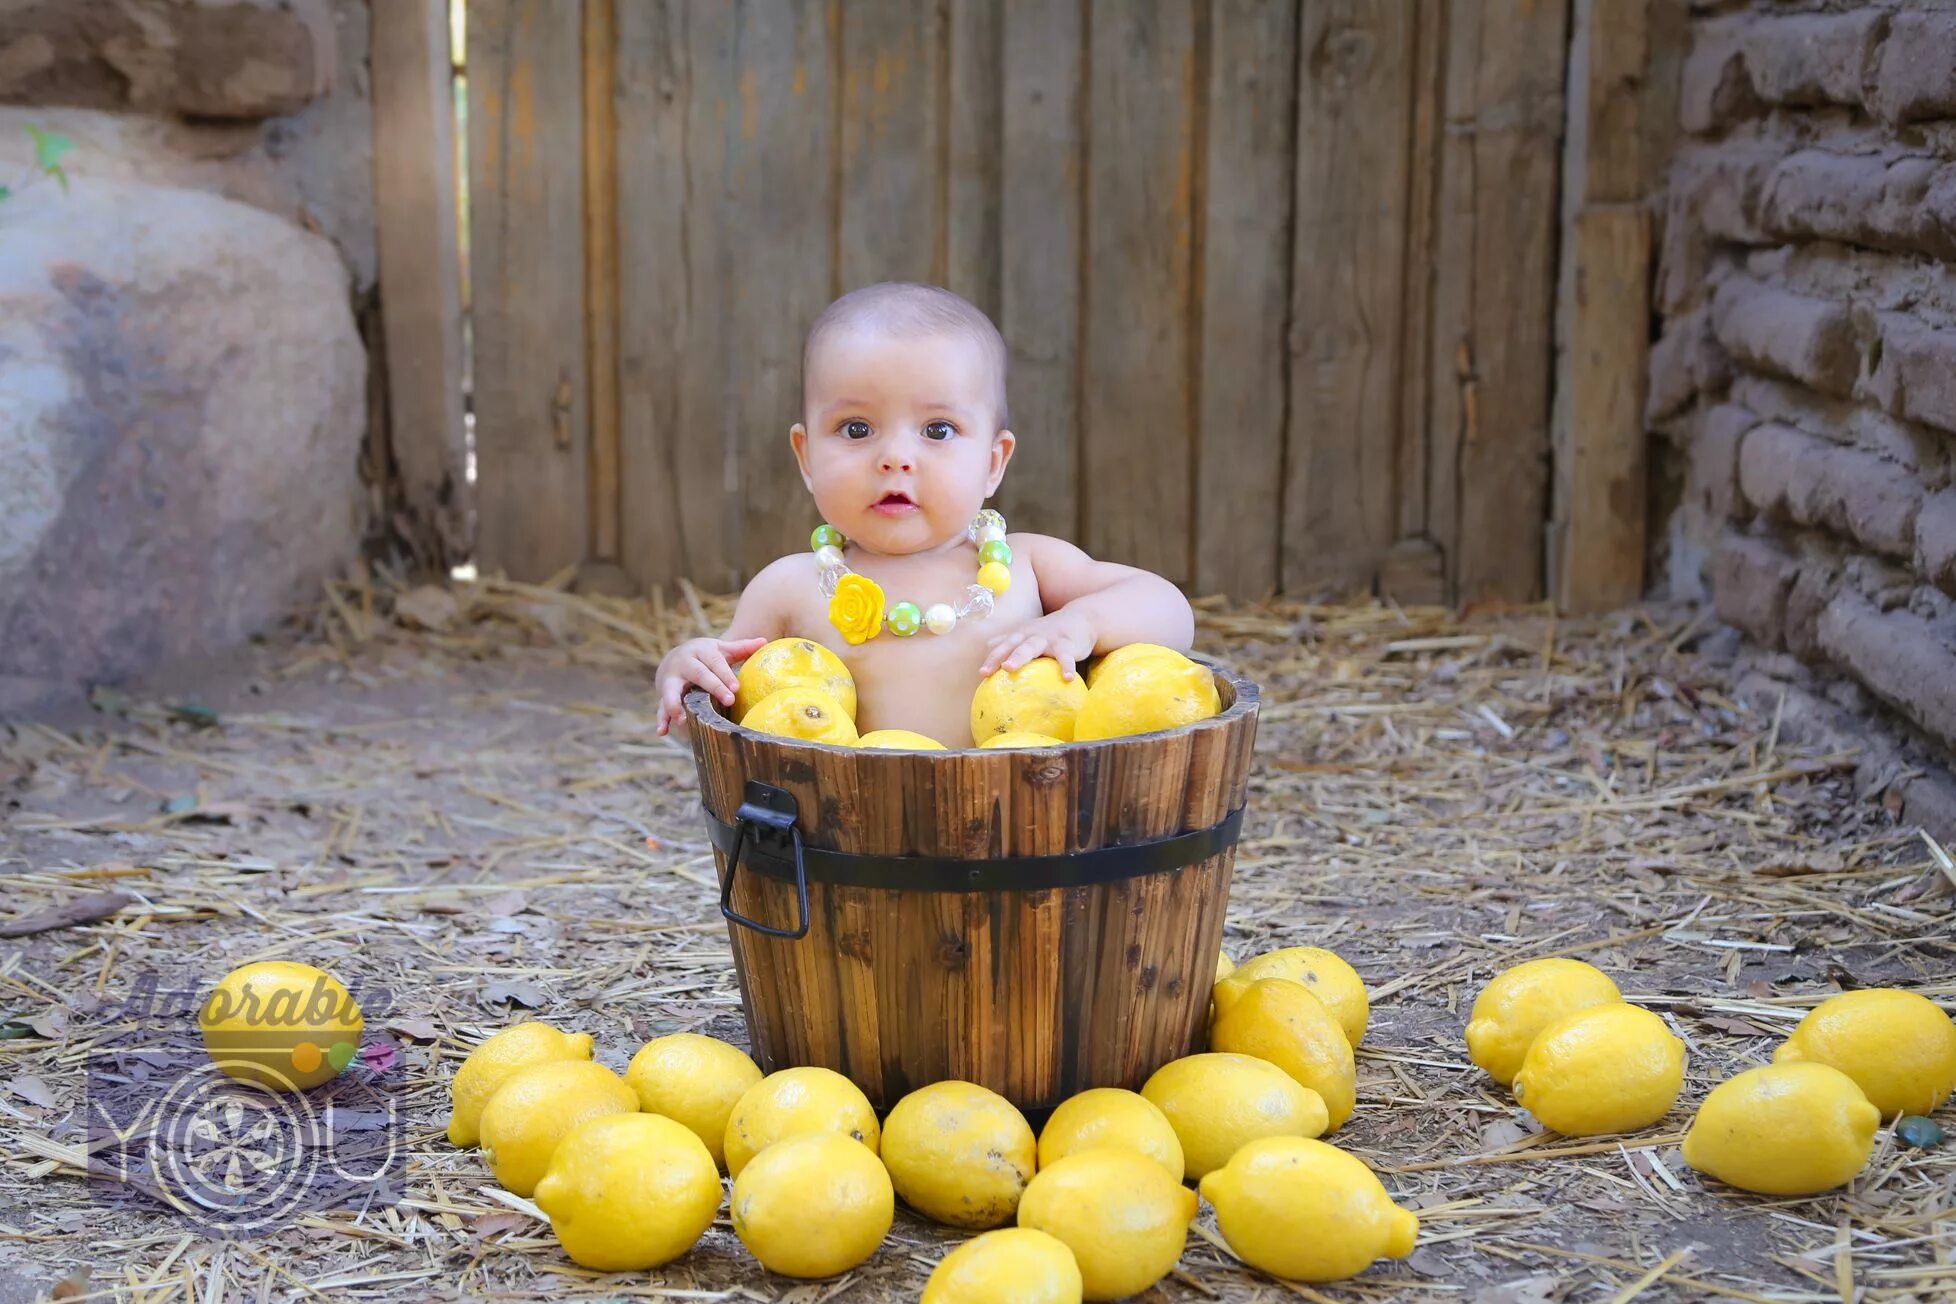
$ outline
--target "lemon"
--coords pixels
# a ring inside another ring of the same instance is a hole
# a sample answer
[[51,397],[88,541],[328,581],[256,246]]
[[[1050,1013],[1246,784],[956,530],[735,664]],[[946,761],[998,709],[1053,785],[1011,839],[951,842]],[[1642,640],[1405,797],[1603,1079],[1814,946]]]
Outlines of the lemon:
[[1058,660],[1039,656],[1016,670],[997,670],[980,684],[971,703],[970,724],[972,737],[980,743],[995,734],[1036,733],[1067,741],[1074,737],[1074,720],[1089,692],[1081,677],[1065,678]]
[[694,1033],[679,1033],[651,1040],[640,1049],[628,1066],[625,1079],[635,1092],[643,1111],[664,1116],[687,1128],[702,1140],[717,1167],[726,1166],[724,1143],[728,1120],[741,1096],[763,1078],[750,1056],[724,1041]]
[[1072,739],[1082,741],[1133,735],[1170,729],[1212,717],[1218,713],[1221,704],[1212,671],[1184,656],[1140,656],[1114,663],[1111,656],[1097,667],[1093,684],[1074,721]]
[[1321,1097],[1266,1060],[1239,1054],[1203,1053],[1173,1061],[1156,1071],[1143,1086],[1141,1094],[1167,1117],[1185,1158],[1186,1177],[1195,1180],[1222,1166],[1236,1150],[1250,1141],[1271,1136],[1320,1136],[1328,1126],[1327,1110]]
[[593,1037],[583,1033],[568,1034],[542,1022],[526,1021],[497,1032],[478,1045],[457,1069],[451,1085],[452,1113],[446,1133],[451,1143],[462,1148],[475,1145],[479,1140],[479,1116],[490,1097],[515,1071],[530,1064],[558,1060],[589,1060],[593,1052]]
[[1599,970],[1583,961],[1564,958],[1530,960],[1505,970],[1489,982],[1476,997],[1465,1033],[1470,1060],[1503,1085],[1511,1084],[1534,1038],[1549,1024],[1571,1012],[1596,1005],[1621,1002],[1622,997],[1615,983]]
[[335,977],[312,965],[289,961],[261,961],[236,968],[219,980],[199,1009],[198,1022],[205,1048],[224,1075],[279,1091],[302,1091],[332,1079],[352,1060],[364,1030],[364,1014],[345,986]]
[[1361,1272],[1377,1258],[1400,1258],[1412,1253],[1420,1225],[1416,1215],[1395,1205],[1375,1174],[1359,1159],[1326,1143],[1306,1138],[1274,1137],[1252,1142],[1238,1151],[1225,1166],[1203,1178],[1199,1191],[1216,1209],[1218,1227],[1232,1251],[1251,1266],[1280,1277],[1314,1283],[1342,1280]]
[[732,1226],[743,1244],[768,1270],[802,1279],[835,1276],[867,1260],[882,1242],[894,1219],[894,1192],[888,1172],[872,1150],[839,1132],[815,1132],[791,1136],[767,1147],[746,1164],[734,1182],[731,1200]]
[[518,1069],[491,1096],[480,1114],[480,1141],[484,1161],[502,1187],[526,1199],[533,1193],[561,1139],[580,1123],[600,1116],[638,1112],[638,1100],[634,1091],[611,1069],[594,1061],[578,1059],[540,1062]]
[[548,1215],[557,1238],[571,1259],[584,1267],[607,1272],[644,1270],[667,1263],[690,1250],[712,1223],[723,1195],[718,1171],[707,1148],[693,1132],[669,1118],[645,1113],[618,1113],[585,1120],[563,1136],[535,1188],[535,1203]]
[[1164,658],[1170,665],[1189,660],[1183,653],[1161,645],[1145,643],[1126,644],[1092,660],[1083,674],[1090,690],[1102,670],[1111,666],[1118,672],[1122,667],[1137,663]]
[[1571,1137],[1635,1131],[1656,1122],[1670,1110],[1681,1090],[1686,1048],[1657,1014],[1622,1002],[1592,1006],[1567,1015],[1546,1027],[1533,1042],[1512,1085],[1516,1100],[1546,1126]]
[[1214,1051],[1239,1053],[1266,1059],[1321,1097],[1328,1115],[1328,1130],[1337,1130],[1354,1112],[1356,1088],[1355,1057],[1345,1031],[1329,1008],[1302,984],[1282,979],[1255,980],[1228,1008],[1218,1012],[1210,1043]]
[[1778,1195],[1813,1195],[1843,1184],[1859,1173],[1871,1154],[1881,1115],[1851,1078],[1830,1066],[1814,1063],[1784,1063],[1746,1070],[1716,1087],[1700,1105],[1682,1146],[1683,1159],[1693,1168],[1730,1185],[1758,1193]]
[[901,750],[946,750],[943,744],[922,734],[900,729],[882,729],[861,735],[855,745],[860,748],[875,748]]
[[1777,1063],[1812,1062],[1830,1065],[1852,1078],[1885,1119],[1904,1113],[1928,1115],[1956,1088],[1956,1024],[1932,1002],[1916,993],[1890,988],[1851,991],[1829,998],[1807,1014],[1773,1057]]
[[851,1080],[831,1070],[818,1067],[799,1067],[774,1072],[747,1090],[737,1101],[727,1121],[723,1152],[729,1174],[737,1178],[746,1164],[764,1148],[790,1136],[813,1132],[831,1132],[845,1135],[867,1147],[872,1156],[879,1152],[880,1132],[875,1113],[865,1095]]
[[859,738],[853,722],[834,697],[819,689],[811,687],[790,687],[778,691],[756,703],[740,722],[745,727],[762,733],[839,746],[854,746]]
[[1044,734],[1023,731],[991,735],[976,743],[979,748],[1029,748],[1059,746],[1065,745],[1065,740]]
[[1225,951],[1219,951],[1216,970],[1215,982],[1219,983],[1232,976],[1237,967]]
[[1180,1256],[1198,1206],[1196,1193],[1171,1179],[1155,1160],[1124,1149],[1096,1148],[1074,1153],[1041,1170],[1027,1187],[1018,1208],[1018,1225],[1049,1233],[1071,1248],[1081,1275],[1085,1300],[1110,1300],[1141,1293],[1165,1276]]
[[1273,978],[1303,983],[1332,1011],[1354,1049],[1361,1043],[1369,1020],[1369,1001],[1363,981],[1352,967],[1334,952],[1316,947],[1291,947],[1261,954],[1244,963],[1231,974],[1218,979],[1214,1006],[1219,1013],[1227,1010],[1252,982]]
[[1071,1097],[1054,1110],[1038,1138],[1038,1163],[1041,1169],[1074,1152],[1097,1147],[1110,1147],[1135,1151],[1157,1161],[1177,1183],[1185,1177],[1184,1151],[1173,1127],[1161,1108],[1139,1093],[1115,1088],[1094,1088]]
[[1029,1228],[1011,1227],[985,1233],[961,1245],[942,1260],[926,1282],[919,1304],[1081,1304],[1083,1288],[1080,1270],[1068,1245],[1047,1233]]
[[880,1152],[899,1196],[914,1209],[940,1223],[972,1230],[997,1227],[1011,1219],[1021,1194],[1036,1169],[1035,1136],[1022,1114],[1007,1099],[979,1085],[961,1081],[942,1081],[904,1095],[884,1120]]
[[738,723],[745,723],[745,715],[762,700],[785,688],[806,687],[818,689],[836,701],[852,720],[858,708],[857,690],[851,672],[834,652],[814,640],[803,638],[782,638],[767,643],[742,663],[737,674],[737,690],[731,716]]

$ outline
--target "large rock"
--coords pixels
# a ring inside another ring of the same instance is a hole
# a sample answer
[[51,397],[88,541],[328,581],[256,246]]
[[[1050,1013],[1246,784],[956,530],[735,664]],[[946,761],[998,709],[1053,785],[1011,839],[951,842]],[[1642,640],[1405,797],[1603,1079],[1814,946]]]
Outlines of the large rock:
[[349,308],[347,272],[329,243],[274,216],[219,197],[136,182],[80,179],[66,195],[53,186],[33,186],[0,209],[0,490],[0,712],[18,711],[89,683],[113,681],[156,664],[236,643],[318,593],[321,580],[351,561],[362,533],[362,499],[357,464],[365,423],[365,358]]
[[0,100],[156,112],[199,118],[252,119],[292,114],[326,91],[332,82],[336,52],[332,14],[327,0],[0,0]]

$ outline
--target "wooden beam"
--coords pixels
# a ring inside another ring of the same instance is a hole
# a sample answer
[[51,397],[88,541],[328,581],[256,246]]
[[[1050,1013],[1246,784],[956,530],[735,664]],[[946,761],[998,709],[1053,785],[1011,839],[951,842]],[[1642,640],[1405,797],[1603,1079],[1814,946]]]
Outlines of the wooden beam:
[[462,307],[453,93],[447,0],[401,0],[374,7],[371,55],[379,288],[388,380],[388,415],[402,526],[428,563],[443,570],[470,555],[468,525],[471,491],[467,480],[462,381],[463,367]]
[[618,193],[614,93],[616,45],[614,0],[584,0],[582,41],[585,210],[586,356],[591,415],[589,493],[591,558],[615,562],[620,557],[621,463],[620,430]]

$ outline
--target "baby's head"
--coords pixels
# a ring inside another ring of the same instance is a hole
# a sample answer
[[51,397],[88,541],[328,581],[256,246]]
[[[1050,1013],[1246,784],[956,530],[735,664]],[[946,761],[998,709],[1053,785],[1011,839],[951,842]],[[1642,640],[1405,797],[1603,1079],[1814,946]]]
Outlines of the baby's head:
[[1016,439],[1006,427],[1006,349],[998,331],[982,311],[958,295],[931,285],[895,282],[872,285],[846,294],[824,310],[809,332],[803,356],[803,416],[790,435],[804,478],[823,517],[854,542],[880,554],[909,554],[955,543],[1002,477]]

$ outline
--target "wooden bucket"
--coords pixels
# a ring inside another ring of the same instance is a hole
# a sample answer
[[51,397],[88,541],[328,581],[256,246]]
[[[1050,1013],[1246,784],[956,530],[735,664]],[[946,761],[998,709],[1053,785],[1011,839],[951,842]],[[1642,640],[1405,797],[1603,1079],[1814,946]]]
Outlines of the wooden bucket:
[[1027,1111],[1042,1111],[1091,1086],[1139,1087],[1159,1065],[1200,1049],[1249,775],[1259,696],[1254,683],[1214,670],[1223,708],[1215,718],[1173,731],[1037,750],[865,751],[800,743],[734,726],[704,691],[686,696],[704,804],[752,1047],[763,1070],[819,1064],[850,1076],[880,1110],[928,1083],[959,1078],[991,1087]]

